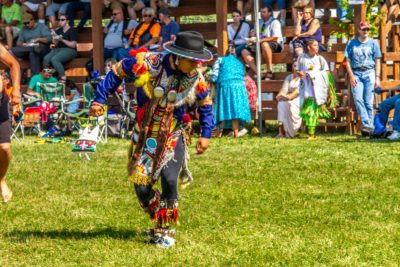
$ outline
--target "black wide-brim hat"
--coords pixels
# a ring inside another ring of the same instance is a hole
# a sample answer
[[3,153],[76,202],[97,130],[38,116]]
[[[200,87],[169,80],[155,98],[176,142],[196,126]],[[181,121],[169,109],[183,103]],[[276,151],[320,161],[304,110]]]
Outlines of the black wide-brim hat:
[[205,42],[203,37],[201,33],[194,31],[184,31],[186,32],[181,32],[177,34],[174,42],[169,42],[164,44],[164,49],[169,52],[177,55],[183,57],[195,60],[204,61],[210,61],[213,57],[212,53],[204,47]]

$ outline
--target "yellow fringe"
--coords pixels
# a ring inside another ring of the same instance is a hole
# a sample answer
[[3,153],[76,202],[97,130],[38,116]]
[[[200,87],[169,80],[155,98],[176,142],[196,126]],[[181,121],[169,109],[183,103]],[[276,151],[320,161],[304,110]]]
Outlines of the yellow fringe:
[[129,180],[132,182],[137,185],[148,185],[150,184],[150,180],[149,177],[143,174],[136,172],[134,172],[130,177],[129,175]]
[[115,75],[119,77],[121,79],[123,79],[127,77],[127,76],[123,69],[122,64],[123,60],[120,61],[114,65],[113,65],[112,69]]

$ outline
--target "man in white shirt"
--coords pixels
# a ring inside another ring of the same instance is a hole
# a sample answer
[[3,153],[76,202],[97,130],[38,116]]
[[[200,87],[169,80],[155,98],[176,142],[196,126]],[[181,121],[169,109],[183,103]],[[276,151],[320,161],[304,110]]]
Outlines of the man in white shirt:
[[[261,19],[259,21],[260,39],[260,43],[262,55],[267,65],[267,75],[266,79],[272,79],[272,53],[277,53],[282,51],[283,47],[283,41],[282,34],[281,25],[279,21],[273,17],[273,9],[269,6],[263,6],[260,11],[261,15]],[[255,47],[256,41],[251,39],[251,49],[247,48],[242,51],[242,56],[244,60],[255,73],[257,72],[256,68],[255,59],[253,55],[251,50],[255,51]],[[254,31],[250,33],[251,36],[255,36]]]

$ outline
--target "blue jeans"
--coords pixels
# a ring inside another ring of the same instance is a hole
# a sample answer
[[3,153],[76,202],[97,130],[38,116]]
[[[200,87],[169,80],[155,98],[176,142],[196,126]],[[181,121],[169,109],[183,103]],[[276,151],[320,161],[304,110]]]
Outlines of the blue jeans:
[[381,119],[382,124],[385,125],[387,124],[389,114],[392,109],[396,109],[394,110],[393,125],[393,129],[397,131],[400,131],[400,95],[396,95],[394,96],[389,98],[385,100],[381,103],[379,107],[380,111],[379,115]]
[[280,10],[285,9],[286,9],[286,0],[263,0],[264,7],[265,6],[270,6],[272,9],[274,5],[276,3],[278,3],[278,5]]
[[78,28],[82,28],[90,17],[91,13],[91,4],[86,2],[84,3],[79,1],[77,2],[72,2],[69,4],[66,13],[67,11],[67,15],[69,22],[70,20],[70,26],[73,27],[74,27],[74,23],[75,13],[80,10],[83,10],[83,14],[80,21],[78,25]]
[[376,70],[372,69],[367,71],[354,71],[354,74],[357,81],[356,87],[352,88],[352,91],[356,107],[359,115],[360,115],[363,127],[367,127],[373,129],[373,104],[374,96],[373,92],[375,83],[375,71]]

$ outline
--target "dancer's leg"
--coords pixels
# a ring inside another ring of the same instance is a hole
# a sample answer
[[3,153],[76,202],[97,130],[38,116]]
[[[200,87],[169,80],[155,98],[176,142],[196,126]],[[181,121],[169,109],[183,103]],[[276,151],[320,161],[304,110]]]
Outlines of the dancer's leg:
[[12,154],[11,153],[11,146],[10,141],[11,131],[11,127],[10,122],[6,121],[1,123],[0,124],[0,192],[2,196],[4,202],[10,201],[12,197],[12,192],[8,186],[6,182],[6,175],[11,158]]

